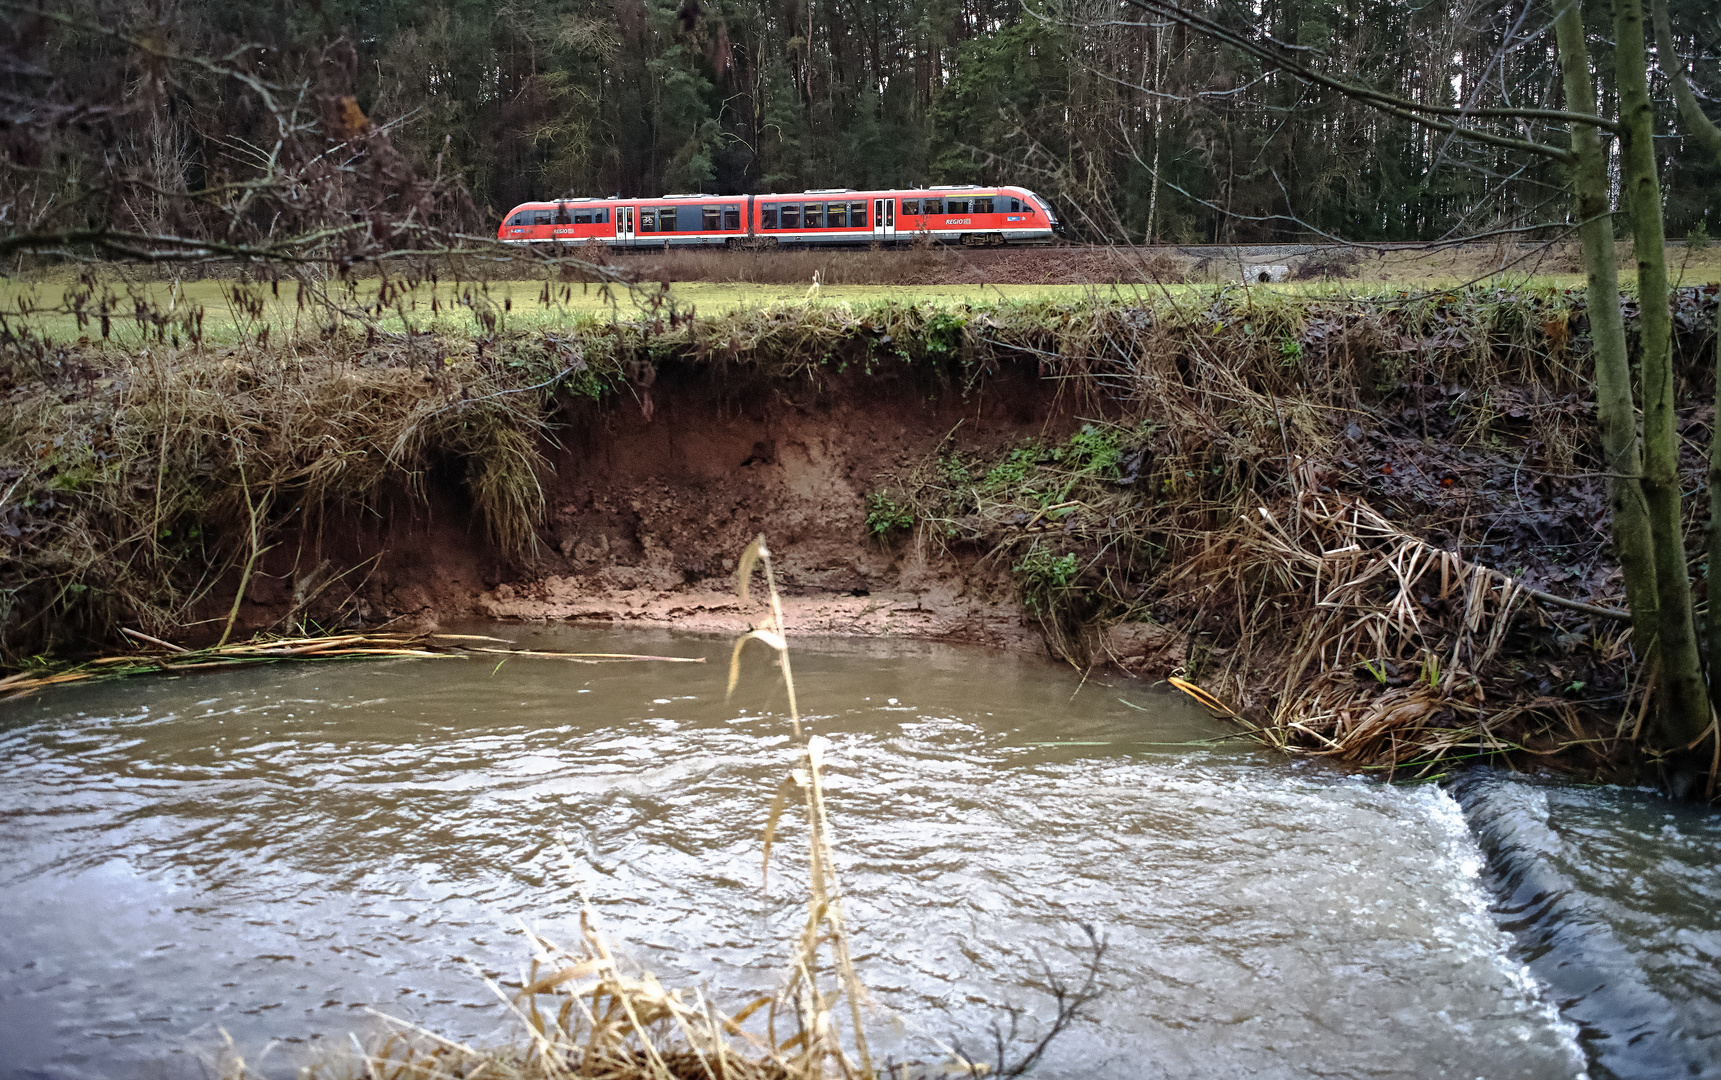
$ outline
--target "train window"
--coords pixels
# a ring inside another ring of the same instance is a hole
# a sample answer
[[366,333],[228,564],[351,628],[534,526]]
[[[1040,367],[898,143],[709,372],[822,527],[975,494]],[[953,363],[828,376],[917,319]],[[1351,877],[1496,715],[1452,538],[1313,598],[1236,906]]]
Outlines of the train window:
[[851,202],[849,206],[849,223],[852,228],[867,228],[867,202]]
[[943,204],[941,199],[924,199],[922,205],[924,214],[931,215],[943,212]]
[[973,212],[976,214],[988,214],[993,213],[994,201],[992,197],[981,197],[973,200]]
[[545,211],[535,211],[533,214],[533,225],[547,225],[551,224],[551,213],[546,209]]
[[647,207],[641,207],[638,212],[637,232],[656,232],[656,209]]
[[701,206],[703,231],[721,231],[721,207],[713,205]]
[[610,213],[608,208],[605,208],[594,211],[593,222],[599,224],[607,224],[610,220]]
[[724,231],[739,231],[741,227],[741,213],[739,205],[727,205],[722,208],[722,222]]
[[803,227],[808,228],[822,228],[824,224],[823,203],[805,203],[803,207]]
[[527,222],[527,215],[524,213],[514,215],[508,222],[509,226],[524,226]]
[[800,227],[800,205],[791,203],[782,205],[780,209],[780,227],[784,229],[796,229]]
[[908,200],[906,199],[902,201],[902,213],[905,215],[918,215],[920,212],[920,200]]
[[760,212],[760,229],[777,229],[777,204],[762,204]]
[[844,228],[848,227],[847,203],[835,202],[829,204],[826,214],[826,226],[833,228]]
[[966,214],[970,212],[970,200],[964,199],[950,199],[946,201],[946,208],[945,212],[948,214]]
[[1013,197],[1009,199],[1009,208],[1011,213],[1017,213],[1021,211],[1021,205],[1019,199]]
[[588,210],[576,211],[572,216],[571,224],[591,224],[593,220],[592,212]]
[[561,225],[572,224],[569,213],[565,205],[558,205],[555,213],[554,224]]

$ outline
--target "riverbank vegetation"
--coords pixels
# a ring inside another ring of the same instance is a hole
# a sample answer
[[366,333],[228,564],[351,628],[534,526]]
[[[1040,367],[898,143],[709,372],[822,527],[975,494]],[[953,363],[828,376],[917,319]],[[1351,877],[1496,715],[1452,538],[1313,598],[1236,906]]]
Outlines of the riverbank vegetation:
[[[556,332],[496,326],[488,333],[391,339],[346,331],[225,346],[160,340],[146,350],[110,350],[18,335],[4,348],[4,643],[9,664],[114,639],[122,625],[159,638],[219,630],[262,551],[441,483],[461,490],[494,546],[527,567],[542,538],[547,455],[583,400],[603,409],[641,403],[655,380],[684,372],[796,395],[835,396],[863,383],[904,386],[906,395],[984,397],[1002,373],[1024,369],[1086,422],[1066,438],[1029,437],[995,458],[949,451],[871,479],[866,536],[956,562],[977,557],[1010,571],[1026,609],[1059,653],[1082,667],[1110,661],[1147,675],[1177,672],[1217,693],[1274,745],[1413,776],[1490,755],[1615,773],[1658,760],[1637,729],[1645,704],[1606,534],[1606,482],[1594,433],[1585,293],[1542,289],[1297,297],[1250,288],[1165,291],[1157,299],[976,305],[804,305],[687,316],[666,300],[650,318],[586,318]],[[1679,291],[1675,322],[1686,482],[1700,484],[1712,380],[1716,289]],[[283,632],[311,618],[351,618],[364,569],[306,560],[292,571],[293,599],[273,614]],[[1688,507],[1688,535],[1701,536],[1699,507]]]
[[[913,530],[917,542],[943,548],[973,547],[1011,565],[1028,607],[1063,654],[1082,666],[1104,657],[1107,621],[1152,620],[1177,632],[1157,637],[1161,654],[1244,710],[1274,744],[1399,773],[1428,774],[1460,759],[1499,756],[1609,769],[1638,753],[1643,704],[1605,535],[1606,486],[1591,428],[1582,300],[1573,294],[1433,296],[1372,308],[1262,301],[1179,310],[1109,328],[1098,338],[1114,349],[1059,349],[1083,363],[1074,388],[1123,405],[1109,421],[1086,426],[1063,444],[1033,441],[989,462],[943,454],[885,483],[873,501],[878,531]],[[1690,293],[1685,307],[1688,388],[1704,385],[1714,319],[1711,293]],[[1703,440],[1686,441],[1685,484],[1700,483]],[[1685,395],[1683,431],[1699,433],[1700,415]]]

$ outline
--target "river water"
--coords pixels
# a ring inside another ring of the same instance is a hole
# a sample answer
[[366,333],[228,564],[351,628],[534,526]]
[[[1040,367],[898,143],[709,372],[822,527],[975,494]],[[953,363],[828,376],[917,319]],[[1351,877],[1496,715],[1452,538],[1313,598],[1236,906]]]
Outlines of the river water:
[[[1050,1015],[1039,964],[1080,980],[1087,923],[1108,942],[1092,1013],[1052,1045],[1037,1074],[1050,1077],[1653,1077],[1721,1074],[1721,891],[1714,876],[1721,831],[1711,817],[1640,792],[1559,787],[1488,774],[1455,786],[1392,787],[1255,750],[1176,696],[1079,677],[1052,665],[937,644],[797,642],[796,679],[810,727],[833,741],[827,786],[860,970],[880,1005],[874,1038],[898,1059],[936,1059],[932,1039],[989,1045],[989,1026],[1019,1009],[1028,1032]],[[708,656],[705,666],[462,659],[267,667],[214,675],[76,687],[0,706],[0,1077],[199,1076],[225,1038],[269,1074],[377,1034],[372,1008],[462,1039],[504,1039],[513,1028],[478,973],[516,979],[525,953],[520,923],[569,942],[583,896],[624,952],[673,985],[698,985],[735,1006],[776,985],[802,912],[797,873],[804,835],[788,817],[768,891],[760,886],[760,828],[792,757],[783,693],[761,648],[732,701],[723,698],[729,642],[703,637],[493,626],[530,647]]]

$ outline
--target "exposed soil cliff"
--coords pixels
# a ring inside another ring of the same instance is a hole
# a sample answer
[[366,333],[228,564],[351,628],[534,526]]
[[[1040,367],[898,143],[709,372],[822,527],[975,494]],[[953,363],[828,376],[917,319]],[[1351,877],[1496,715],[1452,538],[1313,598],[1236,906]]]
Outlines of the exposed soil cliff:
[[[754,536],[764,534],[776,552],[791,627],[813,633],[935,637],[1019,649],[1043,649],[1043,636],[1025,616],[1007,566],[973,553],[932,552],[899,534],[880,536],[868,527],[866,497],[884,476],[940,450],[995,456],[1026,439],[1063,438],[1086,417],[1031,365],[1019,364],[965,393],[957,384],[858,373],[796,388],[767,377],[697,365],[667,364],[655,370],[650,386],[630,386],[610,401],[563,400],[542,442],[544,512],[534,548],[510,557],[496,549],[464,491],[446,472],[432,480],[425,500],[395,492],[375,512],[347,513],[286,537],[262,559],[240,614],[245,628],[268,628],[321,586],[332,568],[363,568],[322,592],[296,614],[340,620],[426,625],[473,617],[654,623],[692,630],[735,630],[758,618],[757,606],[737,604],[733,576],[736,556]],[[202,617],[211,620],[224,608],[217,596]]]

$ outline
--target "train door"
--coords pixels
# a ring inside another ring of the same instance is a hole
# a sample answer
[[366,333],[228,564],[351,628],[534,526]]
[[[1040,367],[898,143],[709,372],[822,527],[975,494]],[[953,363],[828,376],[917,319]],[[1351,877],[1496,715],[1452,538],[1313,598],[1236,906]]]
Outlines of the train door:
[[616,245],[621,246],[632,246],[635,240],[634,206],[620,206],[616,208],[615,227]]
[[874,199],[873,232],[875,240],[887,240],[894,239],[896,235],[894,212],[896,204],[895,198]]

